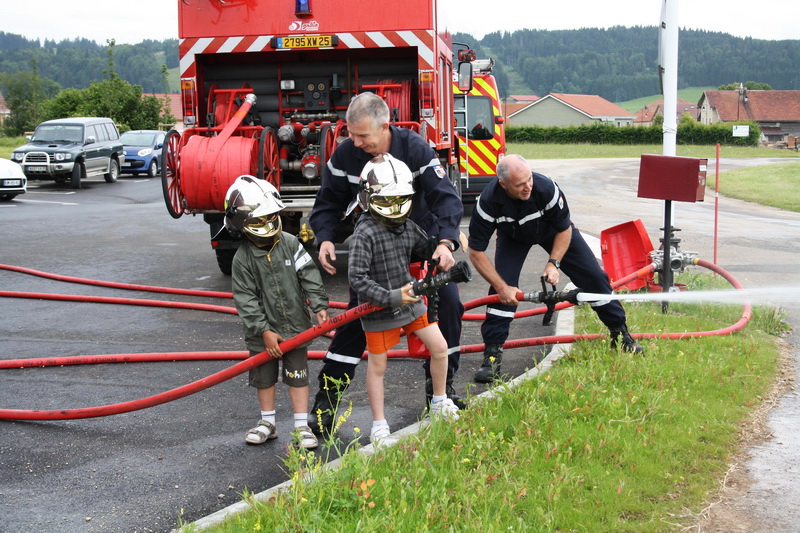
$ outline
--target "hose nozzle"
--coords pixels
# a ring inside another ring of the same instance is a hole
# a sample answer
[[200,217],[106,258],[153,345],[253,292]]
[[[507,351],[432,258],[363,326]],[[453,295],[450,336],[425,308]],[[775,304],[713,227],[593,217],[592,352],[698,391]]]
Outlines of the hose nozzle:
[[462,282],[469,282],[472,278],[472,272],[468,262],[462,260],[457,263],[448,271],[435,274],[416,281],[414,282],[411,293],[416,296],[430,295],[436,293],[438,289],[451,282],[461,283]]
[[577,295],[583,291],[578,288],[567,290],[557,290],[556,285],[551,285],[552,290],[547,290],[545,276],[541,276],[542,291],[524,293],[523,301],[527,301],[541,303],[545,304],[547,308],[543,318],[543,325],[548,326],[555,311],[555,307],[557,303],[565,302],[576,305],[580,303]]

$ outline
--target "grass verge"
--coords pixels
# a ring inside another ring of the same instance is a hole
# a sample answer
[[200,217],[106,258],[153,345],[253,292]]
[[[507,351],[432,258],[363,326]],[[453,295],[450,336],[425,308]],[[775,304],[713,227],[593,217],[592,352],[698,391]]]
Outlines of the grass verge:
[[[588,158],[638,158],[643,154],[663,154],[663,145],[609,145],[587,144],[551,144],[507,143],[507,153],[517,153],[528,159],[565,159]],[[720,157],[727,158],[777,158],[800,159],[800,152],[782,149],[755,147],[737,147],[721,146],[720,151]],[[706,158],[712,161],[716,156],[716,146],[677,145],[676,150],[676,155],[680,156]]]
[[[800,212],[800,163],[790,162],[733,170],[720,175],[720,193],[729,197],[796,212]],[[708,187],[715,187],[715,176],[711,176],[708,180]],[[780,191],[779,195],[774,193]]]
[[[513,388],[502,387],[496,399],[474,403],[455,424],[434,423],[390,449],[370,457],[351,450],[343,455],[341,469],[320,472],[321,460],[313,454],[290,453],[286,461],[294,482],[290,488],[267,502],[252,501],[253,508],[210,530],[216,532],[263,531],[528,531],[671,531],[692,525],[717,487],[736,448],[739,426],[770,388],[779,358],[776,335],[784,329],[778,313],[758,311],[746,330],[733,335],[689,340],[645,340],[646,357],[613,352],[606,342],[577,342],[568,356],[559,360],[550,371]],[[670,313],[662,315],[660,305],[641,304],[626,305],[632,332],[668,332],[711,330],[733,324],[741,314],[740,306],[670,304]],[[579,332],[600,332],[604,330],[589,308],[578,308]],[[680,280],[694,290],[720,282],[711,276],[699,275]],[[308,472],[317,472],[313,482],[303,477]]]

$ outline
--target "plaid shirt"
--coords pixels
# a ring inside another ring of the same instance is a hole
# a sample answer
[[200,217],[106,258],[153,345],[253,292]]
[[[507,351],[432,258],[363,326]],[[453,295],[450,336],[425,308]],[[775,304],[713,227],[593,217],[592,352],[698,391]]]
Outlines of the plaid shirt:
[[367,213],[360,216],[351,239],[348,268],[348,275],[350,286],[358,295],[359,303],[371,302],[374,306],[383,308],[361,318],[364,331],[382,331],[403,326],[412,322],[424,314],[428,310],[422,300],[412,304],[401,305],[401,288],[415,280],[408,271],[412,253],[421,257],[428,257],[430,253],[428,238],[425,232],[411,220],[400,226],[392,227],[383,226]]

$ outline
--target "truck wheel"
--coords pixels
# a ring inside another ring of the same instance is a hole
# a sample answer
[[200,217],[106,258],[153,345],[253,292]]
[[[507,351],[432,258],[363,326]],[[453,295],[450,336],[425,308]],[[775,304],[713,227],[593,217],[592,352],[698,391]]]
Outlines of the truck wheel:
[[217,248],[215,250],[218,266],[221,272],[225,275],[230,276],[232,272],[232,266],[233,258],[236,252],[236,249],[221,249]]
[[104,174],[104,178],[107,183],[113,183],[117,181],[119,176],[120,170],[119,161],[113,156],[110,161],[109,168],[109,172],[106,174]]
[[81,180],[85,177],[86,173],[85,167],[83,161],[79,161],[74,164],[71,176],[70,184],[72,189],[81,189]]

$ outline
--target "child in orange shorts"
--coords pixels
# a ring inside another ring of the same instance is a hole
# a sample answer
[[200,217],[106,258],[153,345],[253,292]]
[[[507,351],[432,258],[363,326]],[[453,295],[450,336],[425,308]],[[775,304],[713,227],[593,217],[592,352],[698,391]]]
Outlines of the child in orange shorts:
[[381,308],[361,318],[369,354],[366,383],[373,419],[371,438],[375,445],[388,444],[391,431],[384,413],[384,377],[387,361],[387,351],[399,342],[401,329],[408,334],[414,333],[425,345],[431,354],[430,371],[433,384],[433,395],[430,411],[432,416],[453,420],[458,419],[458,409],[446,395],[447,344],[437,324],[428,322],[427,309],[421,298],[412,293],[414,279],[408,269],[412,254],[422,257],[430,256],[430,245],[426,234],[412,221],[408,219],[413,193],[413,178],[408,167],[388,154],[383,154],[369,162],[362,171],[358,199],[363,212],[357,222],[350,244],[348,267],[349,282],[359,299],[359,303],[369,302]]

